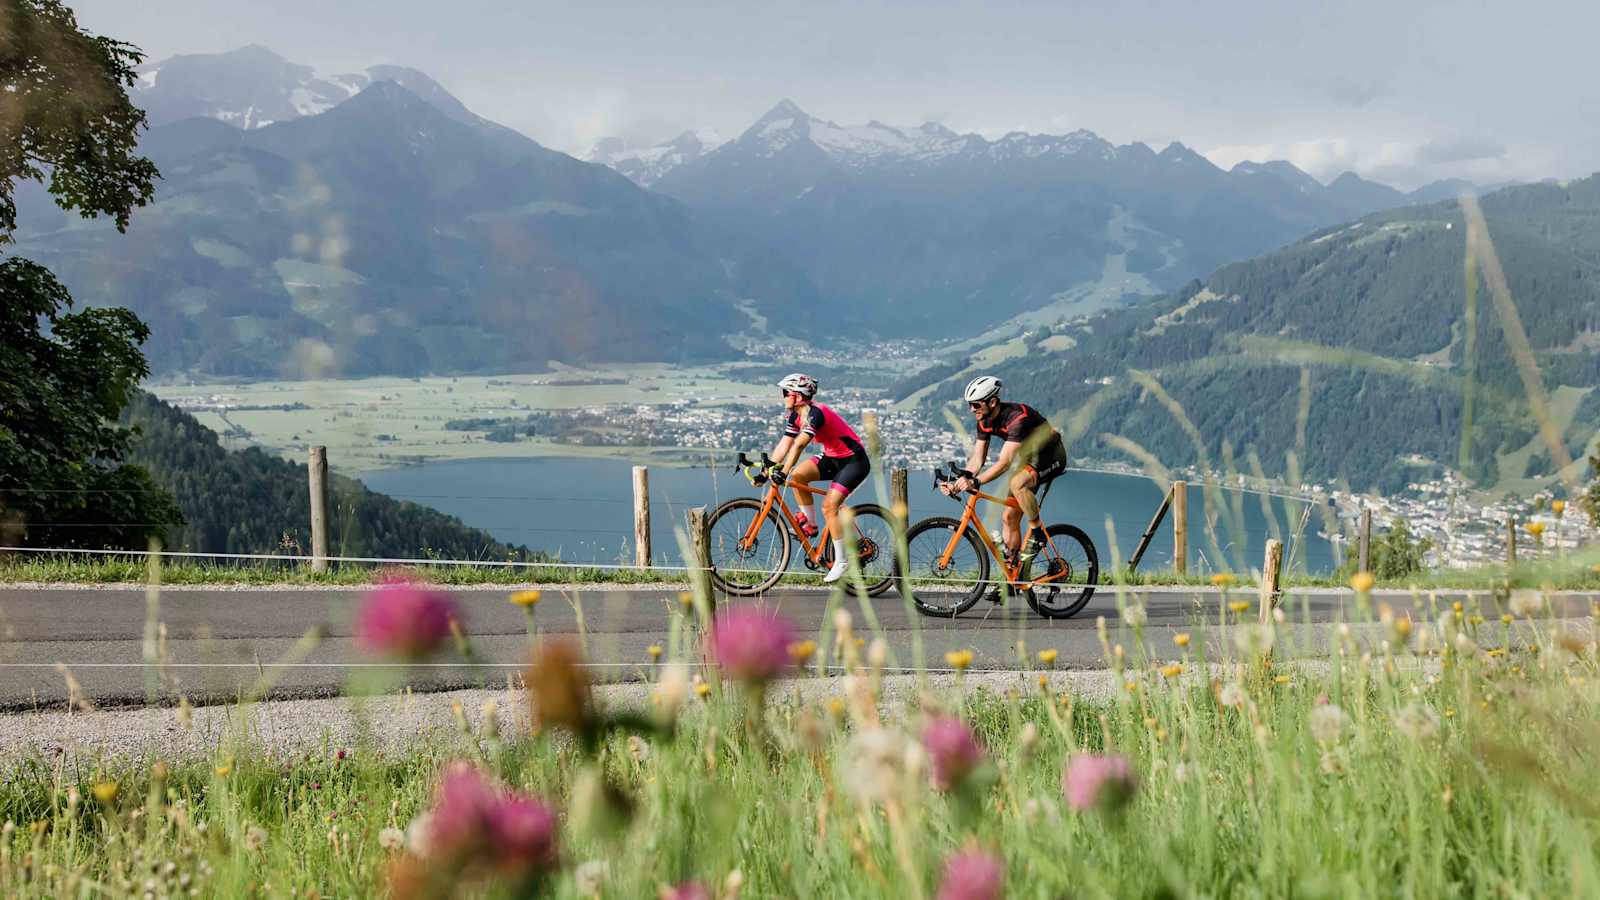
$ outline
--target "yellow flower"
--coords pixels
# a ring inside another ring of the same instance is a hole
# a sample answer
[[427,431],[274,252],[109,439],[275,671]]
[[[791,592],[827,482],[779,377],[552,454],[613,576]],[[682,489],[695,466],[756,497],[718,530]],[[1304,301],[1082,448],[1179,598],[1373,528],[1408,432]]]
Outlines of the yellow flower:
[[1041,690],[1047,689],[1049,681],[1048,676],[1042,674],[1038,676],[1038,684]]
[[654,660],[658,660],[664,652],[660,644],[652,644],[647,649],[648,655]]
[[838,719],[843,716],[846,710],[846,704],[844,700],[838,697],[828,699],[827,709],[831,717]]
[[947,652],[944,656],[945,661],[950,667],[959,671],[963,671],[970,667],[974,657],[972,650],[962,649],[964,650],[953,651]]
[[1178,663],[1171,663],[1164,666],[1159,670],[1162,675],[1167,678],[1173,678],[1183,673],[1184,667]]
[[686,609],[692,608],[694,601],[694,596],[692,592],[686,591],[678,593],[678,599],[681,605]]
[[1047,665],[1051,665],[1056,661],[1058,654],[1057,648],[1049,648],[1038,652],[1037,657],[1040,663]]
[[1278,684],[1288,684],[1291,680],[1290,676],[1281,674],[1274,677],[1274,682]]
[[1555,515],[1559,516],[1563,515],[1567,503],[1563,500],[1558,499],[1553,501],[1552,500],[1551,508]]
[[1173,640],[1176,645],[1181,648],[1189,645],[1192,636],[1188,633],[1178,633],[1173,636]]
[[512,604],[526,608],[536,605],[541,600],[541,595],[540,591],[534,590],[523,590],[511,594],[509,600]]
[[119,792],[119,786],[115,781],[96,782],[91,789],[91,793],[97,801],[105,805],[109,805],[115,801]]
[[1462,613],[1464,609],[1463,603],[1459,601],[1455,601],[1452,605],[1453,611],[1457,613]]
[[1480,625],[1484,623],[1484,618],[1480,615],[1471,615],[1468,620],[1471,625]]
[[1412,621],[1408,618],[1397,618],[1394,623],[1394,630],[1398,638],[1403,640],[1410,636],[1413,626]]
[[1525,527],[1528,532],[1537,540],[1542,536],[1545,526],[1542,522],[1536,521],[1528,523]]
[[232,769],[231,763],[215,766],[215,774],[220,777],[227,777],[230,773]]
[[1234,613],[1242,613],[1248,610],[1250,603],[1247,601],[1230,601],[1227,608]]
[[789,644],[788,649],[789,656],[797,666],[803,666],[816,653],[817,645],[814,640],[805,640]]
[[1352,588],[1359,594],[1366,594],[1370,592],[1374,584],[1375,579],[1371,573],[1363,571],[1355,574],[1352,578],[1350,583]]
[[1238,580],[1236,576],[1230,573],[1217,573],[1212,575],[1210,580],[1212,585],[1222,588],[1230,587],[1236,584]]
[[703,681],[702,681],[695,684],[694,689],[697,695],[698,696],[704,698],[711,692],[711,688],[709,684]]
[[1501,619],[1502,623],[1509,624],[1514,621],[1514,617],[1509,613],[1505,613],[1501,615]]

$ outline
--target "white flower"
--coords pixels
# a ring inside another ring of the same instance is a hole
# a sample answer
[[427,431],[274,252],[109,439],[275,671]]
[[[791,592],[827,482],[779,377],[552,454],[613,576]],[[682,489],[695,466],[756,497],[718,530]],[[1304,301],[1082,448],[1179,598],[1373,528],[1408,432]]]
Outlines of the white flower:
[[431,814],[424,812],[415,817],[409,824],[406,830],[406,845],[411,852],[420,857],[427,857],[431,849]]
[[378,840],[381,847],[386,850],[399,850],[405,842],[405,834],[400,829],[393,827],[387,827],[379,832]]
[[901,786],[908,757],[906,746],[910,743],[902,733],[884,728],[868,728],[857,733],[850,740],[848,752],[842,757],[849,761],[845,780],[858,799],[867,804],[881,803],[895,796]]
[[1128,626],[1134,628],[1141,628],[1147,623],[1147,613],[1143,606],[1138,604],[1128,604],[1122,613],[1122,620]]
[[1327,744],[1336,742],[1349,721],[1347,716],[1338,705],[1329,703],[1314,707],[1309,716],[1309,724],[1312,735],[1318,742]]
[[882,638],[875,638],[868,648],[868,664],[872,669],[881,671],[886,666],[888,654],[888,643]]
[[1275,629],[1270,625],[1259,625],[1239,626],[1235,632],[1235,642],[1241,652],[1250,655],[1263,655],[1271,651],[1275,638]]
[[642,764],[650,758],[651,750],[649,743],[637,735],[630,735],[627,742],[629,753],[635,761]]
[[1017,742],[1020,756],[1025,759],[1030,755],[1039,742],[1040,736],[1040,730],[1034,722],[1028,722],[1023,727],[1019,734]]
[[1221,688],[1218,701],[1225,707],[1235,708],[1243,706],[1248,698],[1243,686],[1236,682],[1230,682]]
[[689,670],[686,664],[679,662],[663,665],[655,693],[660,714],[667,719],[674,719],[689,696],[691,682]]
[[1530,617],[1538,613],[1543,605],[1543,598],[1539,591],[1531,589],[1517,589],[1512,592],[1508,603],[1513,614],[1522,617]]
[[1438,715],[1430,707],[1413,703],[1400,710],[1393,721],[1398,731],[1415,740],[1424,741],[1433,739],[1438,734],[1440,722]]
[[1454,641],[1455,647],[1458,652],[1465,656],[1471,656],[1476,654],[1478,650],[1478,646],[1474,643],[1466,633],[1462,632],[1456,634]]
[[604,881],[608,873],[608,864],[601,860],[591,860],[578,865],[574,871],[574,879],[577,891],[580,895],[589,896],[598,896]]
[[264,847],[268,837],[267,832],[258,826],[252,825],[246,828],[243,838],[243,843],[247,850],[258,851]]

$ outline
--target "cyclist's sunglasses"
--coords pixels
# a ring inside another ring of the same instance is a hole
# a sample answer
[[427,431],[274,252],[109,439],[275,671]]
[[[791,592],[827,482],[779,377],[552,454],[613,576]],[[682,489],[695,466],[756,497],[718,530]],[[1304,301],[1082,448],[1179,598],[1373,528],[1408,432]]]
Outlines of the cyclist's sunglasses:
[[986,400],[968,403],[969,408],[975,411],[985,408],[990,401],[987,398]]

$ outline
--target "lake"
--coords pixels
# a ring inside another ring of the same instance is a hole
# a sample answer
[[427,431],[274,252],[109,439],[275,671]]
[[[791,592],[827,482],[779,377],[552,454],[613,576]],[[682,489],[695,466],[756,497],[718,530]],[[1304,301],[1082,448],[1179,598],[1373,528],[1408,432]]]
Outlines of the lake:
[[[359,476],[371,489],[439,509],[506,542],[554,553],[567,562],[631,563],[632,505],[631,462],[598,458],[536,458],[443,461],[414,467],[366,472]],[[1071,470],[1058,479],[1045,503],[1045,522],[1069,521],[1087,530],[1098,546],[1103,568],[1111,563],[1108,519],[1122,558],[1129,556],[1162,500],[1160,488],[1147,478]],[[743,477],[733,473],[731,463],[723,469],[653,467],[650,471],[653,554],[659,564],[674,564],[681,558],[674,529],[683,523],[685,509],[703,505],[709,509],[729,498],[757,494]],[[1224,514],[1216,517],[1215,544],[1206,536],[1203,488],[1189,485],[1191,572],[1230,571],[1260,566],[1266,540],[1273,535],[1259,494],[1224,492],[1224,503],[1242,508],[1243,528],[1235,533]],[[960,515],[960,504],[933,492],[930,472],[910,474],[910,513],[912,520],[931,515]],[[1334,557],[1329,542],[1315,535],[1325,529],[1322,512],[1312,509],[1302,548],[1311,572],[1331,570]],[[1172,560],[1171,516],[1167,517],[1141,563],[1141,571],[1169,568]],[[1277,529],[1286,536],[1299,521],[1307,505],[1304,501],[1269,498]],[[876,478],[856,493],[865,503],[878,500]],[[1218,562],[1218,547],[1229,561]],[[888,492],[886,471],[880,489]]]

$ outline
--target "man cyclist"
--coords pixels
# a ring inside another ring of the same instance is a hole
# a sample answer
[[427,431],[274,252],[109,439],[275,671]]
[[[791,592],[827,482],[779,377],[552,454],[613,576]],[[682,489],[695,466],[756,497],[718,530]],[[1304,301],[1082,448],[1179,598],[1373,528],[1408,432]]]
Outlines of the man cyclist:
[[[833,540],[834,562],[822,582],[834,583],[847,572],[846,549],[837,520],[837,513],[849,493],[862,484],[870,472],[869,457],[856,432],[832,409],[814,400],[818,385],[815,378],[795,372],[779,382],[786,412],[784,433],[770,455],[776,462],[770,476],[780,485],[788,481],[807,486],[814,481],[824,478],[833,482],[824,500],[823,511],[828,531]],[[794,492],[799,522],[809,538],[818,535],[813,495],[795,488]],[[797,462],[805,448],[814,442],[824,451],[802,462]]]
[[[1047,492],[1048,485],[1066,470],[1067,455],[1060,435],[1042,414],[1025,404],[1001,401],[1002,381],[986,374],[973,379],[964,389],[964,397],[975,418],[977,434],[966,468],[974,477],[963,477],[940,488],[948,495],[973,490],[1010,472],[1008,487],[1011,500],[1003,509],[1003,542],[1011,559],[1029,559],[1038,553],[1045,539],[1044,528],[1039,516],[1040,492]],[[998,458],[992,466],[982,468],[988,457],[990,440],[998,434],[1003,442]],[[1022,548],[1021,521],[1025,514],[1029,519],[1030,539],[1026,548]]]

